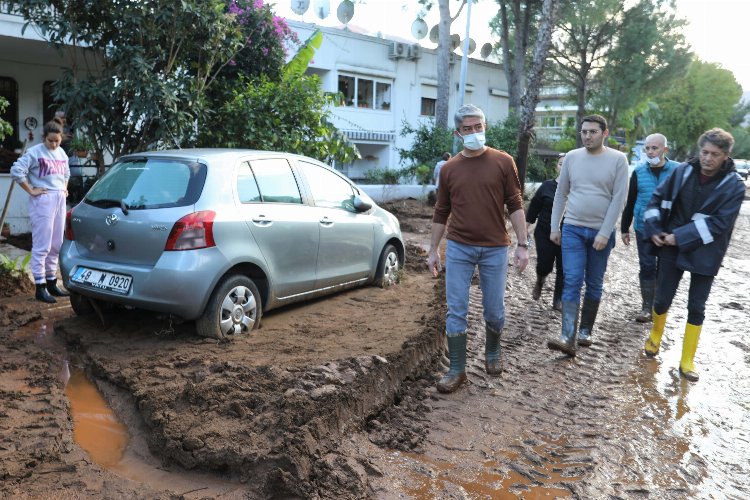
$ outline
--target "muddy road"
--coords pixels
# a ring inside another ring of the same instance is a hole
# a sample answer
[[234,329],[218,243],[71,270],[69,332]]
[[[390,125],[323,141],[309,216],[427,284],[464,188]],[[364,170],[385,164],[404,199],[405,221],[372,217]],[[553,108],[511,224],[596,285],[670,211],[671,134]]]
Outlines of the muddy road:
[[687,288],[683,282],[669,317],[661,355],[651,360],[640,354],[649,327],[631,320],[639,308],[636,249],[618,244],[612,255],[593,344],[572,361],[546,349],[546,339],[559,331],[560,315],[551,309],[552,283],[548,281],[540,302],[529,300],[534,280],[533,263],[523,275],[510,268],[506,302],[508,317],[502,343],[505,373],[499,378],[486,377],[483,366],[483,327],[479,286],[472,287],[467,385],[452,395],[438,395],[433,386],[442,369],[443,283],[424,272],[421,248],[428,241],[430,209],[412,201],[388,207],[399,217],[411,252],[402,284],[385,290],[365,288],[269,314],[255,335],[223,344],[197,337],[192,326],[136,311],[112,314],[105,329],[96,318],[74,318],[66,305],[41,306],[21,293],[0,300],[0,496],[4,498],[393,498],[748,498],[750,490],[750,335],[747,296],[750,238],[750,206],[746,200],[729,251],[710,298],[696,361],[702,380],[692,385],[677,376]]

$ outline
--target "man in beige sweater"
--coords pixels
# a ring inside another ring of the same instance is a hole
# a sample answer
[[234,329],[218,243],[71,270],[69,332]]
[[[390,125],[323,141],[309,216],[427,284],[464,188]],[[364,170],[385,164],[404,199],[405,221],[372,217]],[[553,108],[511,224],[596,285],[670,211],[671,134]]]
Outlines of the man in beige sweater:
[[[614,227],[626,201],[628,186],[628,163],[625,155],[604,145],[608,134],[606,119],[598,115],[590,115],[583,118],[580,132],[584,147],[569,152],[565,158],[553,204],[550,239],[557,244],[562,244],[563,267],[565,271],[562,299],[562,329],[560,338],[548,340],[548,347],[575,357],[578,344],[587,346],[592,344],[592,330],[597,314],[603,290],[603,281],[609,255],[615,244]],[[582,308],[580,304],[581,288],[585,280],[586,287]],[[563,213],[565,217],[562,231],[558,230]],[[580,330],[578,324],[579,307],[581,315]]]

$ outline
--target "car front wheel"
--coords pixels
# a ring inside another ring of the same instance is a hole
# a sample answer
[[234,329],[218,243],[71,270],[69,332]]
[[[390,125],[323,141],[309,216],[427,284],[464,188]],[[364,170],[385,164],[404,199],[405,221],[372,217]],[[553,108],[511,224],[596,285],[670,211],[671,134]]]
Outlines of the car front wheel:
[[196,329],[198,334],[205,337],[220,339],[226,339],[239,334],[246,334],[259,327],[262,311],[260,295],[256,286],[251,279],[242,275],[232,275],[223,279],[215,289],[211,296],[203,314],[196,322]]
[[375,284],[383,288],[390,286],[399,282],[400,278],[400,264],[398,252],[395,246],[391,244],[389,244],[384,247],[380,257],[375,279]]

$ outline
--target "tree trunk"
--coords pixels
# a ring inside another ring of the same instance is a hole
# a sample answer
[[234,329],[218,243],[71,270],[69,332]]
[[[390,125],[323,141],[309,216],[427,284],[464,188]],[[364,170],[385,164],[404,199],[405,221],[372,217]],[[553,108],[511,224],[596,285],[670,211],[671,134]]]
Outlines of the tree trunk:
[[586,106],[587,82],[586,78],[579,78],[576,87],[577,102],[576,119],[576,147],[579,148],[583,145],[579,131],[581,130],[582,120],[586,115],[585,104]]
[[437,79],[438,83],[437,94],[435,123],[437,127],[445,129],[452,129],[453,125],[448,123],[449,116],[450,80],[450,74],[449,56],[451,51],[450,42],[450,26],[452,21],[449,6],[449,0],[439,0],[439,8],[440,18],[439,25],[437,57]]
[[[520,93],[520,81],[519,72],[523,69],[517,67],[515,58],[511,57],[510,46],[510,41],[509,24],[507,12],[507,1],[500,1],[501,27],[501,35],[502,63],[508,86],[509,102],[509,113],[514,113],[519,111],[521,98]],[[514,0],[518,2],[521,0]]]
[[527,85],[522,101],[519,129],[518,148],[516,163],[522,189],[524,189],[528,162],[528,155],[533,132],[535,117],[535,108],[539,101],[539,93],[541,88],[545,65],[550,50],[553,31],[557,21],[559,0],[544,0],[542,7],[542,21],[538,31],[533,57],[527,80]]

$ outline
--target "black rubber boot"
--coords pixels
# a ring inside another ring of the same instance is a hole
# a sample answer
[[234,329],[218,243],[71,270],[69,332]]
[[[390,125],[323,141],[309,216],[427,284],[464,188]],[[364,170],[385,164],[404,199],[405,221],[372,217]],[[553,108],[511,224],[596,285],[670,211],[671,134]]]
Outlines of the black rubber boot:
[[57,303],[56,299],[49,294],[47,290],[46,284],[36,284],[36,288],[35,299],[47,303]]
[[534,300],[538,300],[541,296],[541,294],[543,286],[545,280],[545,276],[541,276],[537,274],[536,282],[532,292],[532,299]]
[[640,312],[635,318],[637,322],[644,323],[652,321],[652,310],[655,293],[655,280],[648,280],[640,279],[640,286],[642,298],[642,308]]
[[600,301],[596,300],[588,299],[584,297],[580,318],[580,327],[578,335],[578,344],[581,346],[589,346],[593,343],[592,336],[592,331],[597,315]]
[[486,324],[485,359],[485,363],[486,373],[489,375],[499,375],[502,373],[501,354],[500,340],[502,332],[502,329],[495,329]]
[[437,390],[442,393],[452,393],[462,385],[467,379],[465,372],[466,352],[466,345],[467,337],[465,332],[460,334],[447,337],[449,353],[450,367],[448,372],[441,378],[437,384]]
[[57,285],[57,279],[48,280],[46,282],[46,288],[50,295],[57,297],[68,297],[69,293],[60,289]]
[[563,277],[556,277],[553,295],[553,309],[558,311],[562,311],[562,301]]
[[559,339],[550,339],[547,344],[549,349],[561,351],[570,356],[575,358],[577,347],[577,337],[579,305],[575,302],[570,302],[562,301],[562,331]]

